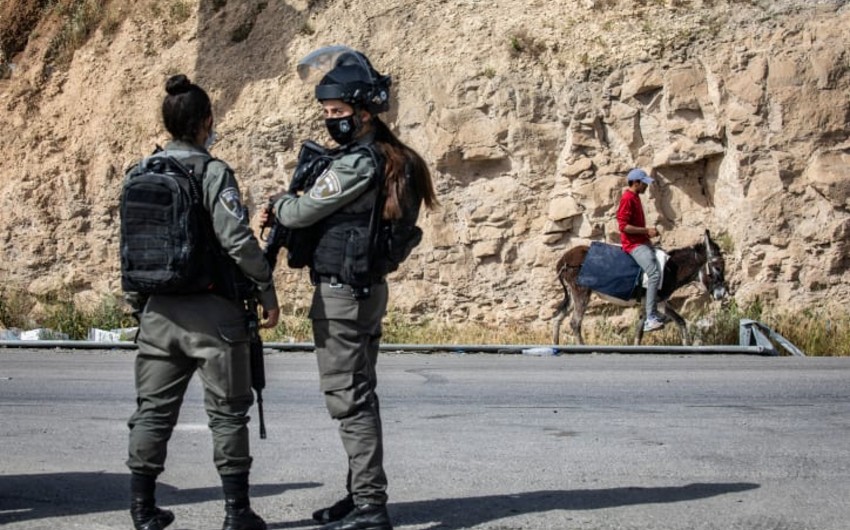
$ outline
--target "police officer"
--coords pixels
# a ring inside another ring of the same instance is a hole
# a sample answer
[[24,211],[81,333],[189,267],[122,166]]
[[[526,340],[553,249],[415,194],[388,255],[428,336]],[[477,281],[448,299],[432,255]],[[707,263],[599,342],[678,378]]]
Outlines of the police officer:
[[[273,204],[274,215],[285,227],[297,229],[311,226],[316,232],[310,275],[315,287],[310,313],[322,389],[330,416],[339,421],[339,431],[348,459],[347,495],[334,505],[315,511],[313,518],[324,525],[323,530],[392,529],[387,510],[387,479],[383,465],[382,427],[378,404],[376,366],[383,317],[389,300],[385,275],[394,267],[380,253],[381,245],[374,245],[376,221],[416,217],[423,202],[429,209],[437,204],[428,166],[416,152],[401,142],[377,116],[389,108],[390,77],[378,74],[363,54],[339,45],[314,51],[297,65],[302,79],[309,79],[317,70],[322,76],[314,92],[322,106],[326,128],[339,147],[328,154],[330,160],[313,185],[302,194],[286,193]],[[266,214],[262,215],[263,224],[269,220]]]
[[214,137],[212,107],[207,93],[182,74],[168,78],[162,109],[163,121],[173,140],[164,147],[166,152],[189,167],[206,168],[201,180],[203,206],[209,217],[208,235],[219,250],[208,265],[215,266],[217,282],[204,292],[171,295],[157,294],[146,297],[130,292],[126,296],[139,318],[138,351],[135,366],[137,408],[128,423],[130,428],[128,466],[131,472],[131,517],[136,530],[160,530],[174,521],[173,512],[156,507],[154,495],[156,478],[164,469],[167,444],[177,420],[184,393],[194,372],[199,371],[204,389],[204,401],[213,438],[214,462],[221,477],[225,501],[224,530],[258,530],[267,528],[265,522],[250,508],[248,476],[252,461],[249,450],[248,413],[253,400],[249,359],[249,339],[245,304],[236,290],[237,277],[243,279],[263,308],[264,321],[259,326],[269,328],[277,324],[279,311],[270,268],[250,227],[233,172],[223,161],[211,159],[207,149]]

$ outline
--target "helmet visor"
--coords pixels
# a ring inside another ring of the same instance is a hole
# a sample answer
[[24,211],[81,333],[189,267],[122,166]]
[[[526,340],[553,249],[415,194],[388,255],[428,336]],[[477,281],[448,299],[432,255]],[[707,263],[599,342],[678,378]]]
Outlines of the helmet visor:
[[[307,55],[297,63],[297,72],[301,80],[313,84],[318,84],[323,77],[336,67],[344,64],[361,67],[363,71],[373,75],[374,70],[361,54],[346,46],[340,45],[334,45],[317,49]],[[371,79],[372,83],[378,79]]]

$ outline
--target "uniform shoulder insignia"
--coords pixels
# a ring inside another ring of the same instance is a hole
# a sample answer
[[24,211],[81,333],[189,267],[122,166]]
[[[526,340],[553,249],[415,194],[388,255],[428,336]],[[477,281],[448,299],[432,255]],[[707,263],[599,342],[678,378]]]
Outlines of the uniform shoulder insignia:
[[244,216],[244,209],[241,204],[241,200],[239,192],[236,188],[230,187],[225,189],[220,193],[219,198],[222,205],[231,215],[240,221],[242,221]]
[[339,178],[332,169],[328,169],[317,179],[310,191],[310,197],[317,200],[326,200],[340,195],[342,191]]

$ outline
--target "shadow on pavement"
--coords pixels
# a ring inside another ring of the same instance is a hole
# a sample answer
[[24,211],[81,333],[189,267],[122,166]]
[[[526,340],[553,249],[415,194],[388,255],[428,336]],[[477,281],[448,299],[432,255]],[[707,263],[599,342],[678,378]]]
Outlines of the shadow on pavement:
[[[682,486],[642,488],[629,487],[589,490],[547,490],[512,494],[393,503],[389,506],[395,525],[431,525],[426,528],[447,530],[467,528],[500,519],[528,513],[539,513],[556,510],[590,510],[633,505],[682,502],[757,489],[760,485],[753,483],[695,483]],[[76,472],[33,475],[0,476],[0,525],[20,521],[123,510],[128,509],[128,474]],[[219,485],[206,488],[178,489],[166,484],[158,484],[157,495],[164,505],[171,506],[198,503],[222,499]],[[319,482],[286,484],[251,484],[252,497],[278,496],[288,490],[319,487]],[[313,526],[312,521],[302,520],[269,524],[270,529],[295,528]]]
[[670,503],[701,499],[726,494],[747,491],[761,487],[753,483],[696,483],[674,487],[628,487],[592,490],[554,490],[527,492],[514,494],[448,499],[439,499],[391,504],[389,508],[395,526],[431,524],[426,528],[446,530],[468,528],[491,521],[522,514],[544,512],[555,510],[590,510],[642,504]]
[[[0,525],[20,521],[114,511],[129,510],[129,474],[86,472],[0,476]],[[180,489],[160,482],[157,487],[157,499],[167,506],[191,504],[223,499],[220,484],[206,488]],[[286,484],[251,484],[251,497],[261,497],[279,495],[288,490],[319,487],[320,483],[309,482]]]

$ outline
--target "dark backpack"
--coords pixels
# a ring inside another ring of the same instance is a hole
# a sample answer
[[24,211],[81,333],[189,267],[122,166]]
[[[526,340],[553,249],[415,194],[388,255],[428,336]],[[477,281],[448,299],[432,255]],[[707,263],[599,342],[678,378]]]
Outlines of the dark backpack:
[[352,238],[348,238],[341,278],[349,277],[351,285],[358,285],[357,278],[368,284],[377,276],[383,276],[396,270],[409,257],[413,250],[422,240],[423,232],[417,225],[421,202],[410,173],[410,167],[405,168],[405,200],[402,205],[402,217],[398,219],[386,220],[382,218],[386,197],[384,167],[385,163],[382,154],[372,145],[354,147],[366,152],[372,159],[377,172],[374,184],[378,189],[369,222],[367,248],[348,249],[356,243]]
[[203,176],[207,165],[213,158],[200,153],[179,161],[165,151],[159,150],[130,169],[125,179],[120,201],[120,240],[122,285],[124,291],[146,294],[184,294],[209,291],[214,284],[212,223],[203,205],[200,180]]
[[380,219],[380,214],[383,209],[383,202],[385,198],[382,181],[379,201],[375,208],[379,227],[377,241],[377,260],[379,269],[385,274],[395,271],[409,256],[413,250],[422,241],[423,231],[417,225],[421,202],[408,170],[405,174],[406,199],[402,207],[403,212],[401,219],[389,220]]

